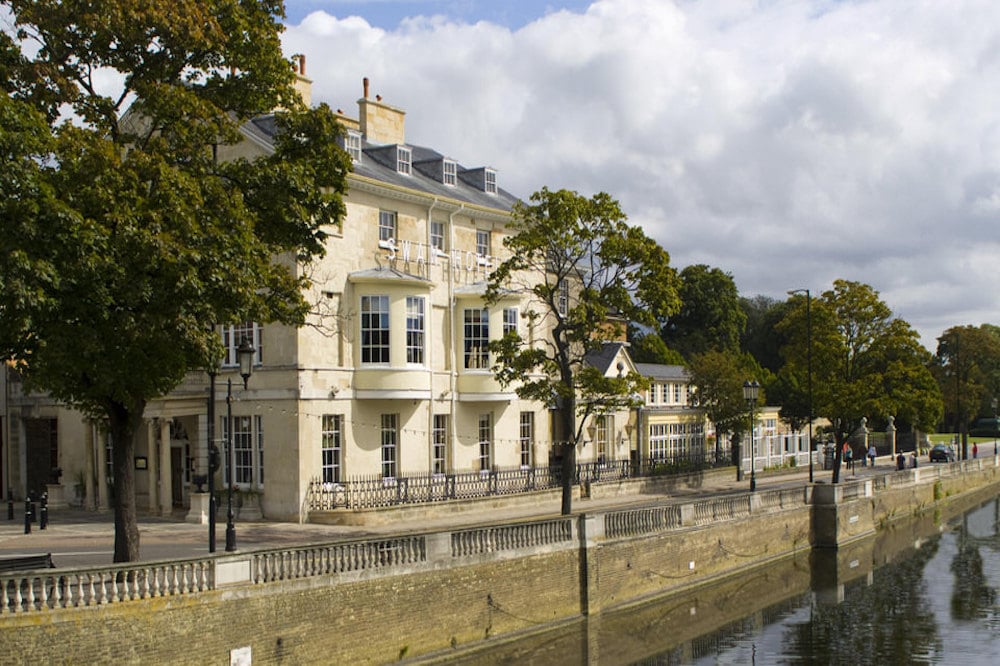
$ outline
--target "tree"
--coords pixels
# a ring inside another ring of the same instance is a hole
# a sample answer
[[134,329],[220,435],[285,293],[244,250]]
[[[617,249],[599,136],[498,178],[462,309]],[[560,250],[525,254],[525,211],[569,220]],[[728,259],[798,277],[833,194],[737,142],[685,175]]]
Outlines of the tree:
[[746,317],[746,325],[740,341],[740,347],[743,351],[751,354],[761,366],[776,374],[783,364],[779,350],[784,343],[781,337],[775,330],[775,326],[785,315],[789,307],[789,303],[761,295],[748,298],[740,297],[740,305]]
[[[705,411],[706,416],[715,426],[717,443],[723,432],[731,432],[733,461],[738,466],[742,464],[740,445],[743,436],[752,426],[748,409],[743,393],[744,382],[756,379],[766,386],[770,380],[770,374],[756,363],[752,356],[725,351],[711,350],[694,356],[689,366],[694,403]],[[765,404],[765,396],[762,392],[758,397],[761,404]]]
[[630,335],[630,354],[636,363],[651,363],[665,365],[685,365],[685,359],[677,351],[670,349],[657,333],[649,333],[642,335]]
[[[830,421],[838,443],[843,442],[859,425],[862,417],[896,415],[914,427],[930,430],[941,416],[940,393],[928,368],[930,353],[920,345],[917,334],[908,323],[892,316],[892,312],[869,285],[837,279],[830,290],[812,300],[811,309],[813,406],[816,417],[825,417]],[[786,361],[779,374],[779,384],[801,390],[807,386],[807,360],[809,340],[807,333],[805,298],[794,298],[787,316],[778,324],[777,331],[788,339],[781,352]],[[833,483],[839,482],[841,450],[836,446]],[[803,401],[801,395],[796,400],[800,405]]]
[[594,411],[627,407],[633,403],[632,394],[645,387],[645,381],[636,373],[608,378],[586,363],[587,355],[608,341],[621,339],[626,321],[650,326],[678,308],[676,274],[669,264],[669,254],[636,227],[629,226],[618,202],[603,192],[588,199],[572,191],[543,189],[531,196],[530,203],[518,203],[512,212],[511,233],[503,242],[511,256],[500,264],[488,281],[486,299],[491,304],[511,295],[527,296],[526,320],[537,330],[546,332],[536,345],[513,332],[492,344],[495,376],[505,386],[514,385],[520,397],[542,401],[556,408],[562,460],[562,513],[570,513],[576,454],[586,416]]
[[[340,128],[328,107],[305,110],[293,86],[294,75],[279,46],[283,7],[278,1],[202,0],[97,0],[85,4],[45,0],[6,0],[2,5],[10,14],[25,51],[6,38],[1,49],[6,98],[3,104],[5,161],[15,163],[25,177],[4,181],[5,212],[0,243],[0,322],[0,347],[5,357],[21,360],[26,382],[104,422],[113,443],[115,561],[132,561],[140,557],[133,471],[134,437],[147,403],[173,390],[188,372],[210,367],[221,354],[221,340],[212,325],[251,321],[302,324],[309,307],[302,295],[306,280],[296,268],[323,254],[324,226],[339,223],[350,160],[337,145]],[[274,110],[279,134],[273,153],[256,160],[217,161],[216,152],[241,141],[240,128],[247,120]],[[94,84],[98,77],[121,82],[113,93],[103,92]],[[21,136],[30,139],[15,155],[7,151]]]
[[689,359],[697,354],[712,350],[736,352],[739,348],[740,337],[746,325],[746,316],[740,305],[739,295],[731,275],[719,269],[699,264],[686,267],[680,273],[680,291],[681,307],[675,314],[671,315],[661,330],[661,335],[669,348],[679,351],[682,356]]
[[992,414],[992,401],[1000,389],[1000,333],[992,324],[979,327],[967,326],[958,326],[947,329],[938,340],[937,350],[932,363],[932,369],[944,399],[946,421],[954,424],[955,432],[960,434],[963,460],[968,457],[968,425],[970,420],[981,414]]

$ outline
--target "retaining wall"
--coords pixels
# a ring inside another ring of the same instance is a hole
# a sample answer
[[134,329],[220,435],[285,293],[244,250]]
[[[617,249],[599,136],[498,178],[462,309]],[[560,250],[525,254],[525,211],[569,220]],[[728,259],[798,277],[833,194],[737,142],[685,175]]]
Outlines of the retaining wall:
[[71,571],[53,570],[0,577],[0,663],[160,663],[223,664],[248,650],[254,664],[309,663],[385,663],[428,653],[441,653],[511,634],[596,616],[628,604],[741,574],[784,558],[806,556],[819,537],[835,541],[829,548],[848,547],[905,516],[933,509],[998,482],[996,458],[896,472],[877,482],[845,483],[827,490],[821,484],[548,520],[462,530],[245,553],[180,562],[154,562]]

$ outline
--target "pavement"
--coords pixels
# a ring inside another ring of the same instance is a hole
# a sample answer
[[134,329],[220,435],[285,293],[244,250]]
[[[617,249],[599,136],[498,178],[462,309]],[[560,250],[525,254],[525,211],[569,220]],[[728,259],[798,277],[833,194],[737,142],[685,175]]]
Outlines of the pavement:
[[[237,520],[235,524],[237,549],[241,551],[324,543],[381,535],[427,532],[524,520],[534,520],[559,516],[559,500],[548,500],[535,506],[503,508],[492,507],[448,515],[375,526],[346,526],[267,521],[246,522]],[[30,534],[24,534],[23,502],[14,502],[14,520],[7,520],[7,503],[0,504],[0,558],[51,553],[54,564],[60,568],[111,565],[113,560],[114,530],[113,514],[76,508],[49,509],[47,529],[42,530],[36,521]],[[208,557],[208,526],[184,522],[185,511],[168,516],[139,515],[140,561]],[[689,502],[693,499],[747,491],[749,487],[749,473],[738,483],[734,474],[708,475],[701,487],[676,489],[667,494],[647,494],[598,499],[581,498],[573,503],[573,514],[612,510],[636,506]],[[808,469],[757,474],[757,491],[808,484]],[[877,473],[886,473],[894,469],[887,458],[874,468],[858,466],[853,473],[842,468],[841,480]],[[216,526],[217,554],[224,554],[226,521],[224,506]],[[831,472],[816,467],[815,481],[830,481]]]

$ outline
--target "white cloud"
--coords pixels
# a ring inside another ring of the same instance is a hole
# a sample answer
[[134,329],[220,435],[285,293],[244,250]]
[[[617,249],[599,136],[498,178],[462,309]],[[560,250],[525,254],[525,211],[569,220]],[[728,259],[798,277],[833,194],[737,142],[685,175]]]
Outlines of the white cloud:
[[307,53],[314,98],[353,114],[364,75],[387,102],[407,110],[407,139],[442,151],[466,164],[498,167],[503,187],[523,197],[542,187],[568,187],[587,194],[603,190],[619,199],[632,219],[663,244],[678,267],[701,261],[733,273],[742,292],[782,297],[791,288],[827,289],[836,277],[873,285],[895,312],[917,327],[929,347],[946,326],[1000,320],[993,261],[1000,239],[1000,123],[996,119],[1000,57],[1000,5],[983,0],[915,4],[909,0],[742,2],[731,1],[599,0],[584,13],[552,11],[517,31],[486,22],[467,24],[439,17],[406,21],[389,33],[357,18],[339,20],[318,11],[285,32],[286,51]]

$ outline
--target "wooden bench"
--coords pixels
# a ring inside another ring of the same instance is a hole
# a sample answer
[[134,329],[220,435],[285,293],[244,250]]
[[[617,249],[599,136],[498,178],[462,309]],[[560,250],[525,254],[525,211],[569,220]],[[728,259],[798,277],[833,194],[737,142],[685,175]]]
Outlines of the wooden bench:
[[50,552],[45,554],[28,555],[9,557],[0,557],[0,572],[25,571],[50,568],[55,568]]

